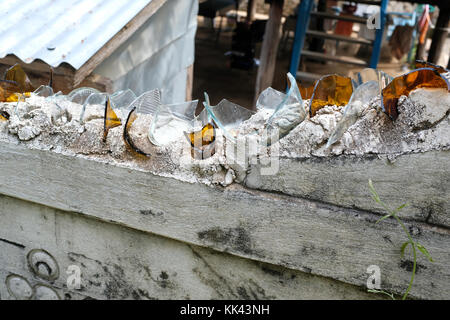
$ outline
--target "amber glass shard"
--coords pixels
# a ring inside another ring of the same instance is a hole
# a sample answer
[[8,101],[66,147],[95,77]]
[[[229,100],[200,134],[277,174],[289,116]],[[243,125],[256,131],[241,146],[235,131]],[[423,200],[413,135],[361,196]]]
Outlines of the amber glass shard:
[[5,121],[9,120],[10,115],[5,111],[0,111],[0,121]]
[[17,93],[21,92],[19,85],[14,81],[4,80],[0,80],[0,102],[9,102],[8,99],[9,98]]
[[313,85],[309,87],[303,87],[302,85],[298,85],[298,86],[302,99],[306,100],[307,99],[311,99],[314,89],[314,88],[317,83],[317,81],[315,81]]
[[343,115],[340,121],[339,121],[329,137],[326,148],[328,148],[333,144],[342,138],[344,134],[358,119],[363,113],[371,99],[379,94],[380,90],[380,83],[376,80],[371,80],[361,84],[355,89],[353,94],[348,104],[343,110]]
[[207,123],[201,130],[188,133],[187,135],[192,147],[196,147],[199,148],[208,145],[213,142],[215,141],[215,130],[214,126],[210,123]]
[[446,69],[441,66],[436,65],[422,60],[416,60],[415,63],[415,67],[416,69],[425,68],[431,68],[436,70],[440,73],[445,73],[450,71]]
[[191,156],[195,159],[205,159],[211,157],[215,152],[215,126],[211,123],[207,123],[201,130],[185,133],[191,145]]
[[144,152],[137,147],[132,140],[132,139],[129,133],[133,123],[137,118],[136,109],[136,107],[131,110],[129,114],[124,128],[123,137],[126,145],[128,149],[134,152],[139,155],[149,157],[152,155]]
[[5,80],[15,81],[19,86],[20,88],[20,92],[31,92],[35,89],[27,75],[19,64],[15,64],[15,65],[6,70],[5,76]]
[[423,68],[414,70],[404,75],[394,78],[382,91],[382,104],[383,110],[392,120],[396,120],[398,116],[398,111],[397,106],[399,98],[403,95],[408,96],[410,92],[418,88],[441,88],[446,89],[450,92],[450,82],[440,74],[436,69],[428,68]]
[[311,98],[310,107],[310,117],[315,116],[316,112],[325,106],[329,105],[333,105],[342,106],[346,105],[350,99],[353,92],[353,87],[352,83],[351,78],[337,75],[328,75],[323,77],[316,83],[313,94]]
[[25,98],[27,98],[31,96],[31,92],[24,92],[23,94],[21,93],[14,93],[9,96],[6,100],[6,102],[12,102],[25,101]]
[[105,108],[104,127],[104,133],[103,140],[106,141],[107,135],[110,129],[117,127],[121,125],[121,121],[116,114],[112,108],[110,99],[108,98],[105,104]]
[[198,100],[194,100],[176,104],[166,105],[160,105],[157,110],[153,115],[148,133],[148,137],[151,143],[157,146],[164,146],[177,141],[193,128],[195,128],[208,122],[207,120],[203,120],[203,117],[207,117],[207,113],[205,109],[196,118],[195,113],[198,104]]

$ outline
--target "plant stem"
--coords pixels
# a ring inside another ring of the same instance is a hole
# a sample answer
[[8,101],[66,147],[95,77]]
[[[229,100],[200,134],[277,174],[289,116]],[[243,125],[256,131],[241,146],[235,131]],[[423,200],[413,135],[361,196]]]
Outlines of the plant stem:
[[393,214],[394,217],[401,226],[404,231],[407,235],[413,251],[413,258],[414,256],[413,263],[413,268],[411,277],[408,288],[407,289],[402,298],[402,300],[406,300],[407,297],[412,287],[415,276],[417,260],[416,249],[415,244],[409,232],[403,223],[397,216],[394,212]]

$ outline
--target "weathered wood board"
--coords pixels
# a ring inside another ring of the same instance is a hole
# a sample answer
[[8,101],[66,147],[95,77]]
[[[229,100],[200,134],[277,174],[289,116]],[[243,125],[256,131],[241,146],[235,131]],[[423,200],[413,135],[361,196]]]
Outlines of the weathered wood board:
[[[84,217],[76,213],[69,213],[9,197],[1,196],[0,216],[3,226],[0,230],[0,298],[7,299],[14,298],[7,289],[6,278],[20,275],[33,289],[43,285],[52,289],[60,299],[84,299],[88,298],[103,299],[305,299],[309,298],[324,299],[375,299],[379,296],[366,293],[362,289],[335,281],[272,265],[260,263],[138,231],[121,226]],[[31,249],[43,248],[55,259],[60,276],[51,282],[40,278],[29,268],[26,258]],[[81,271],[81,284],[79,289],[71,289],[67,288],[68,270],[70,266],[78,266]]]
[[[377,265],[381,268],[383,289],[399,293],[405,290],[409,281],[411,260],[400,258],[400,246],[406,240],[399,226],[389,220],[375,226],[378,215],[366,211],[351,209],[295,197],[246,189],[238,185],[221,188],[183,182],[174,179],[78,157],[67,156],[45,151],[28,149],[19,145],[1,143],[0,148],[0,169],[3,174],[0,184],[0,194],[22,199],[65,211],[74,212],[74,221],[77,215],[83,215],[198,246],[208,247],[217,251],[224,251],[236,256],[330,278],[361,287],[365,287],[367,280],[367,266]],[[436,262],[431,264],[421,257],[417,276],[411,293],[412,297],[428,299],[450,299],[450,233],[449,229],[409,220],[407,227],[414,232],[415,238],[428,248]],[[10,232],[8,239],[15,235],[11,228],[1,228],[1,232]],[[109,243],[105,240],[102,245],[108,247]]]
[[259,166],[252,167],[246,181],[248,187],[262,190],[280,192],[285,194],[328,203],[344,207],[361,209],[382,214],[387,213],[384,209],[371,199],[367,180],[372,179],[378,192],[383,200],[394,208],[408,202],[408,206],[401,214],[404,218],[425,221],[443,226],[450,227],[450,151],[429,151],[431,152],[415,153],[400,155],[393,161],[385,157],[375,155],[355,156],[343,156],[322,158],[318,157],[306,159],[280,158],[279,172],[274,175],[261,175]]

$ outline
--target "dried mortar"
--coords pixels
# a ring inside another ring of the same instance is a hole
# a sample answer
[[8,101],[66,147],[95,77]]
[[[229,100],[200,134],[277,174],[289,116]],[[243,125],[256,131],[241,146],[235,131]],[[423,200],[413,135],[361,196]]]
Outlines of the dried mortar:
[[[151,153],[152,157],[145,159],[136,156],[126,148],[123,139],[123,125],[110,130],[106,142],[102,142],[104,107],[100,105],[88,106],[85,113],[84,122],[80,124],[81,105],[63,100],[47,99],[33,95],[24,102],[18,103],[1,103],[0,110],[6,111],[11,115],[10,120],[0,122],[0,141],[23,144],[28,147],[106,162],[141,170],[193,183],[215,184],[226,186],[234,181],[242,182],[247,174],[248,164],[234,161],[227,148],[235,146],[217,130],[216,153],[210,158],[203,160],[193,160],[190,156],[190,144],[184,136],[168,146],[158,147],[151,144],[146,136],[152,116],[140,115],[133,125],[131,135],[136,144],[147,153]],[[366,113],[343,135],[342,139],[327,149],[326,144],[328,138],[342,116],[342,107],[328,106],[319,111],[315,117],[306,119],[275,144],[281,157],[294,158],[326,157],[344,155],[364,156],[366,154],[376,154],[394,161],[396,156],[407,153],[424,152],[432,150],[448,150],[450,146],[450,95],[447,91],[439,89],[418,89],[411,93],[409,97],[402,97],[399,102],[400,115],[394,123],[380,109],[380,97],[375,97],[366,107]],[[266,110],[260,110],[248,120],[241,124],[239,130],[241,134],[256,137],[264,132],[265,124],[271,113]],[[263,156],[270,154],[270,148],[259,149]],[[117,112],[124,125],[127,115]],[[287,115],[286,119],[295,122],[299,122],[294,116]]]

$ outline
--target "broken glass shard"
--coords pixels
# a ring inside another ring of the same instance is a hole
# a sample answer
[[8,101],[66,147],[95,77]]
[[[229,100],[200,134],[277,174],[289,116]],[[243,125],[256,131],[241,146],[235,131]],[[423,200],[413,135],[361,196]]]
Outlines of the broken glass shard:
[[370,68],[366,68],[361,71],[357,73],[354,79],[352,79],[353,84],[355,88],[365,83],[370,81],[374,81],[378,82],[379,86],[379,91],[380,92],[376,93],[381,95],[381,90],[383,89],[392,81],[393,77],[389,75],[382,71],[376,69]]
[[258,110],[263,109],[267,109],[274,110],[278,107],[277,106],[281,104],[286,97],[286,94],[270,87],[269,87],[263,91],[259,96],[256,103],[256,107]]
[[34,91],[34,88],[30,80],[27,75],[19,64],[16,64],[6,70],[5,75],[5,80],[13,81],[17,83],[19,85],[20,89],[20,93],[30,92]]
[[214,125],[212,123],[208,123],[198,131],[184,132],[187,138],[191,145],[191,154],[192,158],[200,160],[209,158],[214,155],[215,151],[215,142],[216,134]]
[[127,108],[129,110],[136,109],[136,113],[147,114],[153,115],[161,104],[161,93],[159,89],[156,89],[145,92],[134,100]]
[[149,153],[147,153],[143,151],[138,147],[136,146],[131,137],[130,132],[133,123],[137,118],[136,108],[132,108],[129,113],[126,120],[123,133],[123,138],[126,146],[128,150],[129,150],[138,156],[143,157],[149,157],[152,155]]
[[210,106],[209,96],[205,92],[205,100],[204,105],[207,112],[209,116],[214,122],[222,131],[225,137],[234,142],[239,133],[238,129],[241,123],[249,119],[255,112],[245,108],[241,106],[224,99],[215,106]]
[[5,121],[9,120],[10,116],[8,112],[0,110],[0,121]]
[[178,104],[164,105],[160,105],[153,116],[148,135],[149,141],[158,146],[163,146],[175,141],[184,135],[185,132],[190,132],[193,128],[197,126],[196,122],[202,120],[195,120],[199,117],[195,117],[195,111],[198,104],[198,100],[194,100]]
[[[105,105],[107,98],[107,94],[105,93],[98,92],[94,92],[85,98],[85,99],[82,104],[82,110],[80,116],[80,123],[83,123],[86,111],[87,106],[90,105]],[[82,100],[80,94],[80,101]]]
[[310,117],[314,117],[319,110],[326,106],[343,106],[347,105],[350,99],[353,92],[353,83],[351,78],[345,76],[341,76],[334,74],[321,77],[316,84],[314,90],[312,97],[311,96],[309,111]]
[[331,134],[326,146],[327,148],[339,140],[348,129],[351,126],[355,123],[358,119],[362,115],[371,99],[379,94],[380,89],[378,80],[370,80],[362,84],[357,87],[353,93],[348,103],[344,109],[342,119],[337,123],[336,127]]
[[53,96],[54,93],[52,87],[45,85],[41,85],[40,87],[36,89],[33,93],[38,96],[44,97],[48,97]]
[[67,96],[67,100],[76,103],[83,105],[88,98],[91,94],[95,94],[102,93],[98,90],[93,88],[86,87],[83,87],[72,90]]
[[111,105],[111,99],[108,98],[105,103],[104,127],[104,132],[103,141],[107,141],[107,136],[110,129],[120,126],[122,124],[121,121],[117,115],[114,111]]
[[110,96],[111,104],[112,108],[115,109],[124,109],[122,108],[130,109],[130,106],[133,101],[136,100],[137,96],[136,95],[132,90],[129,89],[125,90],[117,91]]
[[290,88],[286,94],[270,88],[263,91],[257,101],[257,106],[261,109],[273,110],[272,114],[268,119],[262,136],[267,138],[260,142],[266,145],[270,145],[287,135],[288,133],[305,119],[307,114],[304,105],[296,80],[289,72],[287,76],[290,83]]

